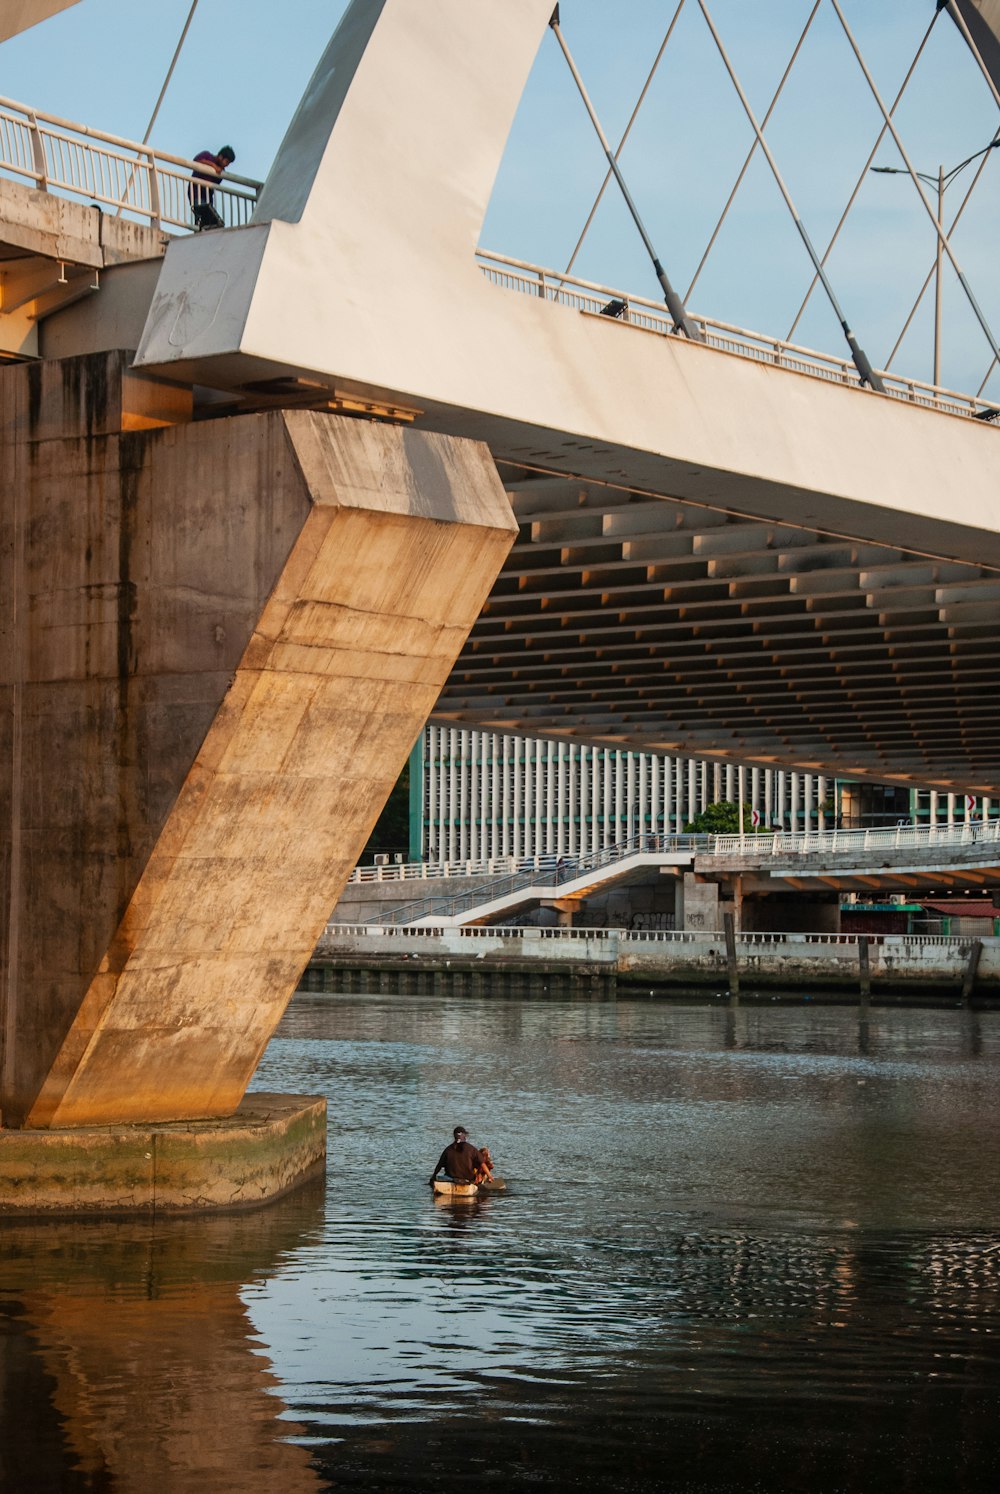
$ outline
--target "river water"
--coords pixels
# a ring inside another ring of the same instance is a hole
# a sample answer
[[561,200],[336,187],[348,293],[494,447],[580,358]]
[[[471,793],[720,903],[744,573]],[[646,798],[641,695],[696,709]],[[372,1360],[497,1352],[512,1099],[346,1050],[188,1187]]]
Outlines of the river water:
[[[343,1490],[509,1490],[832,1491],[990,1491],[1000,1489],[1000,1013],[876,1008],[863,1023],[855,1009],[814,1005],[297,996],[267,1052],[253,1087],[327,1094],[331,1124],[327,1180],[255,1214],[187,1221],[8,1225],[0,1233],[0,1492],[10,1494],[84,1490],[220,1494]],[[469,1204],[436,1204],[426,1177],[456,1123],[490,1146],[508,1190]]]

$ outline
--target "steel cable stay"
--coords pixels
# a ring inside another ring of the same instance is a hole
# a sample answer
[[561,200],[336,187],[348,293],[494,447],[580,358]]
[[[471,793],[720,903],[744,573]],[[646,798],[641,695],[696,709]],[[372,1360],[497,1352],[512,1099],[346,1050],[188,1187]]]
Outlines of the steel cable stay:
[[[618,163],[678,23],[685,1],[679,0],[616,150],[612,151],[562,33],[557,4],[550,23],[610,165],[563,274],[569,277],[611,178],[615,177],[659,278],[675,330],[701,340],[701,328],[685,309],[716,243],[758,147],[762,151],[816,271],[785,339],[791,341],[817,284],[822,284],[844,333],[861,381],[884,393],[884,385],[852,332],[827,276],[825,268],[883,140],[890,133],[935,227],[941,249],[946,253],[994,354],[976,396],[981,395],[1000,360],[1000,348],[948,241],[982,175],[991,145],[1000,144],[1000,130],[994,141],[947,174],[951,178],[980,153],[984,157],[947,231],[924,194],[892,120],[922,57],[942,9],[951,13],[999,104],[1000,94],[953,0],[940,0],[888,111],[837,0],[831,0],[835,14],[884,120],[878,136],[822,256],[818,256],[795,206],[764,134],[823,1],[815,0],[761,123],[757,120],[711,16],[706,0],[699,0],[699,8],[754,133],[754,139],[684,295],[680,297],[669,282],[634,203]],[[920,306],[934,272],[932,266],[884,367],[889,368]]]
[[[190,8],[144,134],[141,143],[147,145],[185,42],[198,5],[199,0],[192,0]],[[127,199],[136,172],[133,165],[123,197]],[[115,217],[119,217],[123,211],[124,203],[118,207]]]
[[[759,140],[755,137],[741,169],[686,292],[685,301],[689,300],[723,225],[758,148]],[[821,4],[823,0],[816,0],[761,123],[761,131],[765,130],[782,93]]]
[[[889,126],[884,122],[868,157],[861,174],[821,258],[821,263],[825,266],[861,189]],[[934,13],[889,111],[892,116],[898,107],[910,82],[940,14],[940,9]],[[786,341],[791,341],[820,277],[815,275],[808,288],[802,303],[786,336]],[[887,371],[891,358],[884,366]]]
[[[619,160],[639,112],[644,102],[684,6],[686,0],[680,0],[625,129],[615,153],[615,161]],[[591,226],[605,191],[613,176],[613,171],[609,169],[604,179],[564,272],[569,275]]]
[[[997,359],[990,359],[990,366],[987,370],[987,374],[976,392],[976,399],[982,399],[982,392],[990,381],[990,377],[997,365]],[[991,417],[987,417],[996,420],[996,414]]]
[[990,345],[995,359],[1000,360],[1000,349],[991,328],[953,251],[947,233],[923,191],[918,175],[913,166],[844,16],[838,0],[830,0],[875,100],[886,122],[920,199],[935,228],[941,247],[949,259],[972,309]]
[[884,386],[854,334],[840,305],[828,276],[793,201],[772,153],[731,62],[710,14],[705,0],[697,0],[727,71],[798,231],[839,322],[851,352],[851,356],[862,382],[877,391],[885,393]]
[[557,4],[549,23],[564,56],[587,112],[624,199],[652,263],[654,271],[660,284],[675,331],[694,341],[704,341],[704,334],[687,312],[684,303],[670,281],[641,218],[616,158],[611,148],[561,30]]

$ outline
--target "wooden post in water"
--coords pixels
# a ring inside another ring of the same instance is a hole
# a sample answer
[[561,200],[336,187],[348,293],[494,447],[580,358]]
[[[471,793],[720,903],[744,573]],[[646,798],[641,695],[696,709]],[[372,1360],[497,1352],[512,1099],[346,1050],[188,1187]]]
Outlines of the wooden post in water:
[[971,1001],[977,972],[982,950],[982,940],[976,939],[971,942],[963,976],[961,993],[963,1002],[967,1004]]
[[871,983],[869,953],[869,937],[865,935],[859,935],[858,940],[859,979],[861,1001],[866,1004],[870,1001],[871,991]]
[[735,918],[731,913],[724,913],[724,926],[727,960],[729,994],[733,997],[739,997],[739,977],[736,950]]

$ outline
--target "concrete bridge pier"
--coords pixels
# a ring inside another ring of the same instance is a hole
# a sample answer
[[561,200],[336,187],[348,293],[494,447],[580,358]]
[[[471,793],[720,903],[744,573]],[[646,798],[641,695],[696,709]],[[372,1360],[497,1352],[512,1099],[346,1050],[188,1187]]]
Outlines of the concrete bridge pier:
[[473,442],[303,410],[194,421],[189,390],[132,372],[125,352],[0,368],[1,650],[0,931],[0,1210],[177,1208],[260,1202],[322,1167],[326,1148],[322,1101],[243,1094],[303,968],[509,549],[516,527],[487,449]]

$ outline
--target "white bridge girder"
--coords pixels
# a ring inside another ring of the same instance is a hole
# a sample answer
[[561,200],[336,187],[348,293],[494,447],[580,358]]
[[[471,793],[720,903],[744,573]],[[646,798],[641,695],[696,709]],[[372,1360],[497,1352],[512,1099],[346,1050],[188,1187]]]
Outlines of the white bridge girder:
[[138,364],[256,400],[358,399],[406,411],[419,425],[489,441],[522,526],[521,537],[439,701],[437,718],[485,727],[996,793],[1000,788],[1000,729],[996,724],[1000,453],[996,429],[530,298],[487,284],[473,255],[512,117],[551,13],[552,0],[436,0],[432,8],[401,0],[355,0],[334,38],[286,135],[251,226],[171,243],[139,350]]

